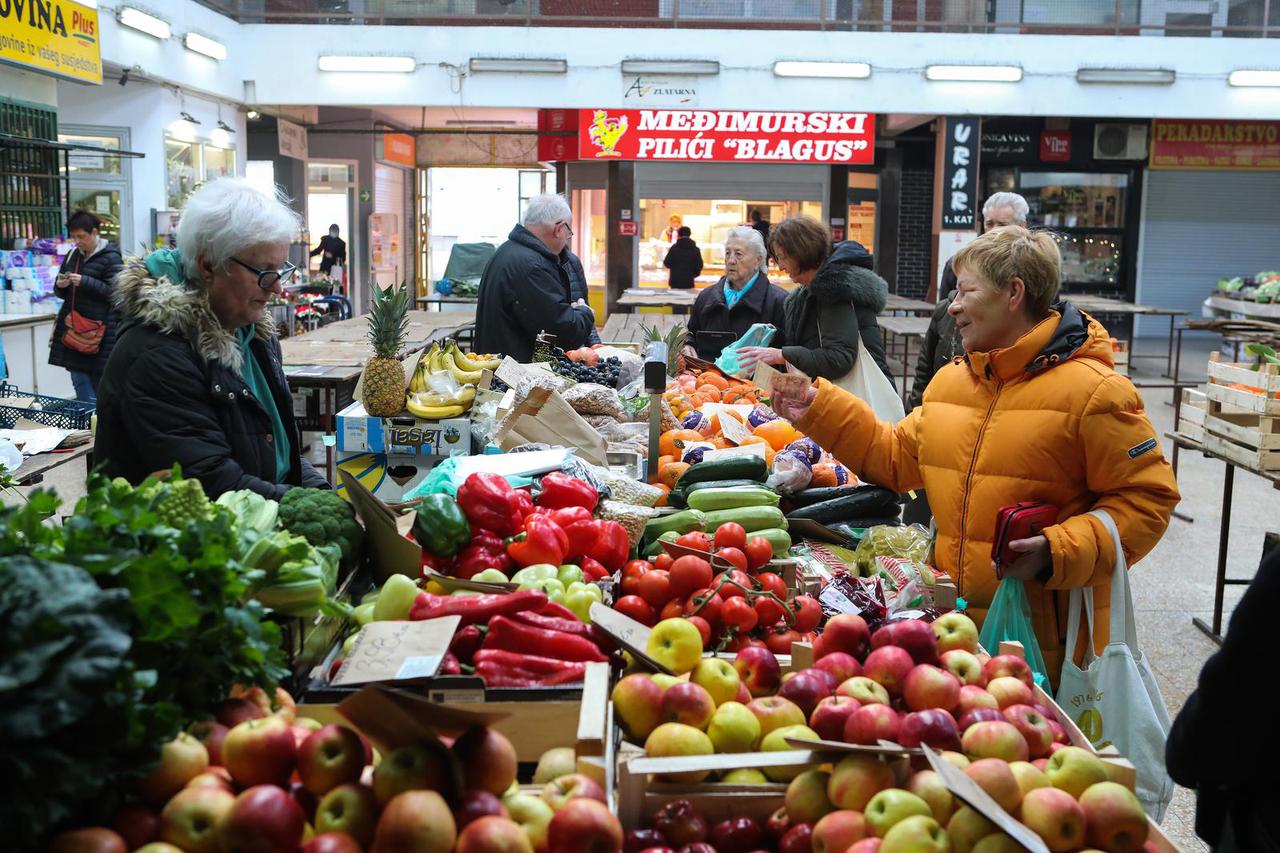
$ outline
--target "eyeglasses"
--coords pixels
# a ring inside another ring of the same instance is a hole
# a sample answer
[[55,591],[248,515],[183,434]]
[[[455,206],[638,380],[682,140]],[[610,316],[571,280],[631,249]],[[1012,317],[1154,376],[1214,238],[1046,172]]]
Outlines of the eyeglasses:
[[299,269],[291,263],[287,262],[284,268],[263,270],[254,267],[232,256],[230,260],[258,276],[257,284],[261,290],[271,290],[278,284],[284,285],[288,283]]
[[569,238],[570,237],[574,236],[574,233],[569,222],[567,221],[562,221],[557,224],[564,225],[568,233]]

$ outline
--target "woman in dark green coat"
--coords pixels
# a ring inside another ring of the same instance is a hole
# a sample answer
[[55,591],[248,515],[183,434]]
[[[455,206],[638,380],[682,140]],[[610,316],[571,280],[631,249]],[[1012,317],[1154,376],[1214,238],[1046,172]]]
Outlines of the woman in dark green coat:
[[810,217],[792,217],[772,227],[770,247],[779,264],[800,287],[791,293],[785,305],[787,346],[780,349],[765,347],[741,349],[738,356],[745,367],[760,361],[774,366],[789,365],[814,379],[837,380],[852,370],[859,353],[859,340],[887,378],[892,382],[876,317],[887,302],[887,283],[872,271],[872,257],[859,242],[845,241],[832,248],[828,228]]

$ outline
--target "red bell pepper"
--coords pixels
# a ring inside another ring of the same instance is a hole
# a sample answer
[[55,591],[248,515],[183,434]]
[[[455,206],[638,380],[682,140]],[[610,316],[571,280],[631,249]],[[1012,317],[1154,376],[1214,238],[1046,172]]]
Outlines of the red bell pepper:
[[611,573],[601,563],[589,556],[583,556],[578,558],[577,564],[582,569],[587,580],[592,582],[597,581],[609,576]]
[[581,521],[590,521],[593,517],[589,509],[579,506],[573,506],[544,511],[559,525],[564,528]]
[[477,546],[492,553],[498,554],[505,553],[506,541],[504,537],[492,531],[486,530],[477,530],[473,535],[469,544],[472,546]]
[[523,567],[546,563],[559,566],[564,561],[568,548],[568,540],[564,531],[552,519],[534,517],[529,520],[525,527],[525,532],[507,547],[507,552],[517,565]]
[[547,616],[559,619],[577,619],[576,615],[566,607],[556,602],[549,601],[546,605],[534,611],[531,611],[543,616]]
[[625,564],[630,552],[630,541],[626,530],[619,522],[610,520],[597,520],[596,537],[586,554],[600,563],[611,573],[621,569]]
[[573,521],[567,526],[563,526],[567,539],[566,557],[572,560],[576,560],[588,554],[594,541],[599,534],[597,526],[599,520],[590,517]]
[[483,645],[484,649],[498,649],[555,658],[565,661],[579,661],[604,662],[608,659],[592,641],[576,635],[529,626],[502,616],[497,616],[489,620],[487,634]]
[[461,579],[469,579],[480,572],[490,568],[496,568],[508,575],[515,564],[505,551],[498,553],[492,552],[481,546],[471,545],[463,549],[456,558],[453,575]]
[[476,473],[469,476],[458,491],[457,501],[472,527],[492,531],[503,536],[511,536],[518,532],[525,513],[520,512],[514,490],[503,476],[490,473]]
[[541,673],[522,668],[510,666],[492,660],[477,664],[476,671],[488,687],[506,687],[510,688],[555,686],[582,682],[585,677],[585,663],[577,663],[557,661],[560,667],[556,672]]
[[521,489],[513,490],[512,501],[522,520],[527,516],[534,512],[535,508],[533,498],[528,490]]
[[436,556],[423,549],[421,559],[420,574],[425,579],[430,571],[440,575],[454,576],[456,566],[454,558]]
[[475,653],[480,649],[483,640],[484,632],[475,624],[459,628],[455,633],[448,650],[452,654],[461,662],[472,664]]
[[438,596],[427,593],[419,593],[412,606],[408,619],[415,621],[439,618],[454,615],[461,616],[459,628],[469,625],[482,624],[494,618],[528,609],[535,610],[548,603],[545,593],[532,590],[525,590],[507,594],[494,594],[459,596]]
[[552,472],[543,476],[540,482],[541,490],[537,499],[537,504],[544,507],[555,508],[578,506],[591,510],[596,507],[599,497],[597,490],[589,483],[561,472]]
[[461,675],[461,669],[459,660],[451,653],[446,653],[443,658],[437,674],[444,675]]

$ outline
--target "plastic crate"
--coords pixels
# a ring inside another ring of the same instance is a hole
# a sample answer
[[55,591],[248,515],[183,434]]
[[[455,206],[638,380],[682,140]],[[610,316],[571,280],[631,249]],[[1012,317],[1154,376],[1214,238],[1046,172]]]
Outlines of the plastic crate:
[[[1,383],[0,388],[0,428],[13,428],[20,417],[30,421],[54,428],[77,430],[89,429],[95,409],[95,404],[25,392],[7,383]],[[35,402],[28,408],[5,405],[4,399],[19,398],[32,398]]]

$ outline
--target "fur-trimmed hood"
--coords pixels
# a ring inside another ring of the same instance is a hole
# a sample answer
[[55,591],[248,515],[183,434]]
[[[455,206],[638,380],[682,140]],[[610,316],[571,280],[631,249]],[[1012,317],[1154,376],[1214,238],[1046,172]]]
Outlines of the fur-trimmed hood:
[[[168,334],[185,338],[199,356],[208,362],[216,363],[240,373],[242,369],[242,349],[235,333],[223,328],[210,306],[207,293],[200,287],[186,283],[174,283],[167,275],[156,279],[147,268],[142,258],[134,257],[127,260],[116,280],[113,296],[118,310],[127,320],[150,325]],[[276,334],[272,316],[268,313],[255,324],[255,338],[269,340]]]
[[851,301],[855,306],[867,308],[878,314],[887,305],[888,283],[870,269],[871,257],[861,245],[849,240],[837,245],[832,254],[815,275],[808,288],[814,297],[825,303]]

